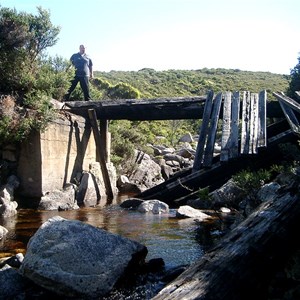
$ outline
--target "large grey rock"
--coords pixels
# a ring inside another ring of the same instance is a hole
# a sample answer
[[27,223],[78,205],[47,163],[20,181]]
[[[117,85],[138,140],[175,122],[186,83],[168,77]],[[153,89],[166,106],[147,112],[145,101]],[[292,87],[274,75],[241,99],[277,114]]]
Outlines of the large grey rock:
[[131,209],[134,210],[138,208],[141,203],[143,203],[144,200],[136,198],[130,198],[124,201],[120,204],[120,207],[127,209]]
[[218,209],[223,206],[231,207],[235,207],[236,209],[238,206],[240,201],[244,199],[245,193],[231,178],[230,180],[226,182],[223,186],[218,189],[214,191],[210,194],[211,198],[211,207],[217,209]]
[[278,183],[274,182],[272,182],[267,184],[266,184],[258,191],[257,196],[258,200],[262,201],[260,202],[270,201],[274,199],[278,196],[277,193],[277,192],[281,187]]
[[193,136],[189,133],[186,133],[186,134],[182,136],[179,140],[179,142],[187,142],[189,143],[194,142]]
[[79,205],[83,204],[86,206],[93,206],[97,205],[100,200],[100,192],[98,184],[97,184],[95,176],[91,173],[85,172],[82,176],[82,178],[79,187],[78,193],[76,198]]
[[27,247],[27,252],[20,268],[20,273],[39,285],[58,294],[71,297],[89,297],[94,298],[103,296],[110,291],[129,265],[142,262],[147,254],[147,248],[141,244],[84,223],[79,221],[69,220],[57,216],[50,219],[44,223],[30,240]]
[[6,188],[6,187],[1,191],[0,202],[0,216],[5,217],[9,217],[17,214],[17,207],[18,205],[16,201],[12,201],[11,198],[9,188]]
[[131,184],[136,184],[138,188],[142,191],[157,185],[165,181],[162,177],[160,166],[155,162],[154,162],[148,154],[136,150],[134,157],[130,163],[135,166],[133,171],[128,178]]
[[5,265],[4,267],[0,269],[0,299],[2,300],[15,299],[25,299],[24,292],[24,291],[26,287],[26,281],[20,274],[19,275],[17,270],[13,268],[8,265]]
[[20,183],[18,178],[16,176],[12,175],[13,176],[9,176],[7,182],[4,186],[0,187],[0,216],[7,217],[9,217],[17,214],[17,210],[18,204],[14,199],[14,190],[18,187]]
[[53,191],[46,194],[45,196],[41,197],[41,200],[39,204],[38,209],[43,210],[68,210],[79,209],[79,207],[76,202],[75,197],[75,190],[72,184],[66,186],[64,190],[53,190]]
[[200,222],[207,220],[212,218],[212,217],[204,213],[199,210],[193,208],[187,205],[185,205],[179,207],[176,213],[176,216],[179,218],[191,218],[196,219]]
[[118,178],[117,183],[117,187],[120,193],[127,194],[137,194],[141,192],[142,191],[139,186],[138,184],[132,183],[131,183],[126,175],[122,175]]
[[139,205],[137,210],[140,212],[145,213],[151,212],[154,214],[168,213],[169,211],[169,206],[165,203],[158,200],[146,200],[148,201],[144,201]]
[[0,239],[1,241],[8,232],[8,230],[4,227],[0,225]]
[[[88,207],[89,206],[95,206],[99,204],[105,204],[107,198],[106,189],[101,169],[100,162],[92,162],[89,166],[89,172],[83,172],[81,177],[77,195],[76,198],[78,204]],[[113,194],[116,195],[118,191],[116,184],[117,180],[116,173],[115,169],[112,163],[106,163],[107,170]]]

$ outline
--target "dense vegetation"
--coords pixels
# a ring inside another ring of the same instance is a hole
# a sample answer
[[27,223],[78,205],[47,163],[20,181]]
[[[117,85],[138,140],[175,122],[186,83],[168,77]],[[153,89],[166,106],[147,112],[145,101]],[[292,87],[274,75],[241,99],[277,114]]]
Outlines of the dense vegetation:
[[[51,100],[53,98],[61,101],[68,88],[75,71],[68,60],[61,57],[48,57],[46,50],[57,42],[60,28],[51,23],[49,11],[37,7],[37,16],[23,12],[18,12],[14,9],[0,7],[0,147],[6,144],[20,142],[33,130],[43,130],[54,117],[56,112],[52,109]],[[158,71],[148,68],[137,71],[115,71],[105,72],[95,71],[95,78],[90,85],[92,98],[98,101],[104,101],[108,99],[153,98],[204,95],[211,89],[215,92],[245,90],[253,92],[267,90],[269,99],[272,99],[272,92],[279,91],[288,92],[292,98],[296,90],[300,90],[300,56],[299,62],[291,72],[291,76],[264,72],[252,72],[233,69],[170,70],[164,71]],[[164,143],[168,145],[175,143],[180,135],[188,131],[195,134],[199,127],[199,120],[179,121],[132,122],[124,121],[111,121],[110,128],[113,137],[112,146],[113,158],[116,163],[120,162],[130,154],[134,148],[144,149],[148,143],[156,142],[156,136],[165,136]],[[82,93],[79,85],[72,95],[71,100],[82,99]]]
[[257,72],[243,71],[235,69],[214,69],[186,70],[179,70],[157,71],[145,68],[136,72],[134,71],[123,71],[95,72],[96,76],[106,80],[113,84],[121,82],[128,84],[139,90],[142,98],[171,97],[206,95],[209,89],[215,92],[234,91],[245,91],[258,92],[262,90],[266,90],[272,98],[271,93],[277,91],[286,91],[289,84],[289,76],[264,72]]
[[50,58],[45,56],[45,52],[47,48],[53,46],[57,42],[57,38],[60,31],[59,27],[53,26],[50,20],[50,15],[48,11],[38,8],[37,16],[25,13],[19,13],[14,9],[0,8],[0,109],[0,144],[15,142],[20,141],[25,138],[34,129],[40,130],[46,127],[48,122],[52,119],[53,113],[49,105],[51,97],[60,98],[69,84],[71,73],[65,71],[68,63],[60,58]]

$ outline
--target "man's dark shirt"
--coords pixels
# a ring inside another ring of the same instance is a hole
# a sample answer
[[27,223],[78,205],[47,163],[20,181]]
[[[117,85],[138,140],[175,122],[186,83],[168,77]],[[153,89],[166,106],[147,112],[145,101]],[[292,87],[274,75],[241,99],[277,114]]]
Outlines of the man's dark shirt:
[[89,67],[93,66],[92,60],[84,53],[82,56],[80,53],[76,53],[72,55],[70,59],[75,68],[75,75],[78,76],[90,76],[90,72]]

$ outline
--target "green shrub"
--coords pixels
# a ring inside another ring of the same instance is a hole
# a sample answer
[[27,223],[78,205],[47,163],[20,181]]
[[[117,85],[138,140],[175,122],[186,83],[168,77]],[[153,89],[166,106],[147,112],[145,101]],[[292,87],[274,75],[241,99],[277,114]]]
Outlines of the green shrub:
[[290,77],[291,78],[289,84],[287,95],[292,98],[296,98],[295,92],[298,91],[300,91],[300,57],[299,55],[297,65],[291,70]]
[[198,197],[202,200],[206,201],[211,200],[211,197],[209,193],[209,188],[207,187],[203,188],[200,188],[198,191]]
[[247,170],[243,170],[236,174],[232,176],[233,181],[237,184],[238,187],[242,189],[245,193],[245,195],[250,195],[254,192],[255,192],[262,186],[267,182],[269,181],[272,175],[271,172],[263,169],[256,171]]

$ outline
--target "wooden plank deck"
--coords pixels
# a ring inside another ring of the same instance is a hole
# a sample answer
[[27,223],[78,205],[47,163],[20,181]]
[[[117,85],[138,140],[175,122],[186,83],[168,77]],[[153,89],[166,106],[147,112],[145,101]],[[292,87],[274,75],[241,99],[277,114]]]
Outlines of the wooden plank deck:
[[[161,98],[149,99],[130,99],[126,100],[122,99],[118,100],[81,101],[65,102],[62,110],[88,118],[88,109],[94,109],[98,120],[119,120],[123,119],[130,120],[168,120],[191,119],[197,119],[202,118],[207,97],[208,96],[200,96],[198,97]],[[267,118],[283,118],[284,115],[278,101],[267,101]],[[222,118],[222,108],[220,114],[220,118]]]

